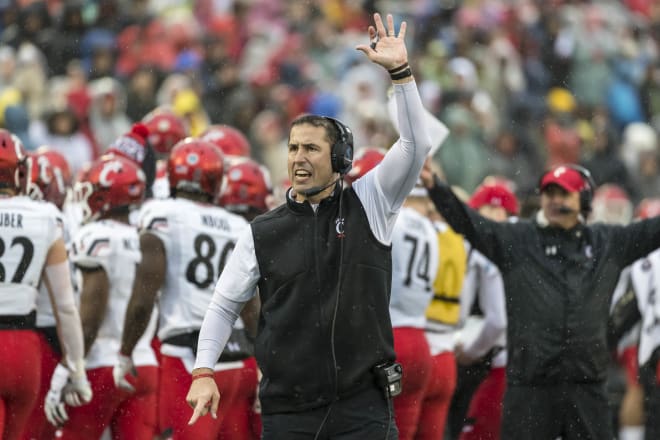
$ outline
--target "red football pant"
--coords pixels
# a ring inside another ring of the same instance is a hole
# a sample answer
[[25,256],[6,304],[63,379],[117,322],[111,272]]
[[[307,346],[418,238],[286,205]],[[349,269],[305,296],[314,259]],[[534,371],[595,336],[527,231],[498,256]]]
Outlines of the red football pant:
[[471,423],[465,425],[460,436],[460,440],[499,440],[500,435],[503,399],[506,387],[505,367],[491,369],[488,375],[480,385],[472,398],[467,416]]
[[0,337],[1,341],[0,346],[0,431],[3,440],[13,440],[20,439],[37,399],[39,388],[41,358],[38,334],[32,330],[0,330]]
[[443,438],[448,410],[456,385],[456,381],[457,375],[455,358],[453,352],[444,352],[437,355],[432,356],[433,366],[432,374],[425,393],[416,437],[416,440],[435,440]]
[[244,361],[244,367],[241,371],[237,393],[233,404],[226,413],[220,428],[219,439],[224,440],[255,440],[261,438],[260,414],[255,414],[253,409],[256,398],[257,388],[257,365],[255,357],[251,357]]
[[100,438],[104,430],[109,426],[114,440],[127,439],[152,440],[155,434],[156,422],[156,399],[158,384],[158,368],[154,366],[137,367],[138,378],[128,376],[130,382],[136,389],[135,393],[129,393],[116,388],[112,377],[112,367],[104,367],[88,370],[87,375],[93,391],[93,398],[90,403],[77,407],[66,407],[70,419],[61,430],[61,439],[70,440],[75,439],[83,440]]
[[424,330],[410,327],[393,328],[394,342],[394,348],[397,356],[397,360],[403,367],[402,388],[402,393],[394,399],[394,406],[395,418],[399,433],[399,440],[412,440],[415,436],[417,429],[425,392],[433,370],[433,364]]
[[618,359],[619,364],[624,368],[628,385],[639,385],[639,378],[638,355],[638,346],[632,346],[626,348],[621,354]]
[[50,382],[55,368],[60,360],[60,356],[54,351],[43,333],[37,332],[41,354],[41,375],[37,399],[31,413],[23,435],[23,440],[52,440],[55,436],[55,427],[49,423],[45,416],[44,407],[44,403],[45,397],[50,387]]
[[216,420],[209,415],[202,417],[193,425],[189,427],[188,423],[193,411],[186,401],[186,397],[192,382],[191,375],[185,368],[182,361],[178,358],[163,354],[162,359],[158,409],[159,409],[159,432],[171,431],[173,440],[188,439],[193,440],[216,439],[219,434],[221,425],[226,415],[232,407],[239,388],[243,373],[242,368],[215,372],[215,380],[221,396]]

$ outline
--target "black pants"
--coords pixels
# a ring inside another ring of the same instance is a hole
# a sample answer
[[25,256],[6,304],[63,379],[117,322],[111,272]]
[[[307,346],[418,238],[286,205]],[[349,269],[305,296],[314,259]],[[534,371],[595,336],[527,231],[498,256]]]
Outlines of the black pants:
[[335,440],[398,440],[398,432],[394,419],[392,400],[388,402],[384,397],[382,391],[373,388],[357,394],[348,398],[336,401],[332,405],[298,413],[262,414],[262,423],[263,427],[262,440],[279,440],[284,439],[291,440],[314,439],[320,428],[318,439]]
[[542,386],[508,386],[504,401],[501,439],[532,440],[554,440],[559,437],[565,440],[579,439],[584,440],[609,440],[614,438],[611,422],[610,409],[604,384],[562,384]]
[[644,390],[644,410],[646,418],[645,425],[645,439],[660,439],[660,386],[657,381],[656,374],[656,355],[651,360],[640,367],[640,382]]

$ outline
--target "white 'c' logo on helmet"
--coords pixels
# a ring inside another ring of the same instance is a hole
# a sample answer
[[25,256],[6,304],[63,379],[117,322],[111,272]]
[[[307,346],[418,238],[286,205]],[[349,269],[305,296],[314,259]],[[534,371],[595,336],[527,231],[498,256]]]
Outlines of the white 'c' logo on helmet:
[[105,164],[99,175],[99,184],[104,187],[109,187],[112,185],[112,181],[108,179],[110,173],[113,172],[117,173],[122,170],[122,166],[121,162],[117,161],[110,161]]

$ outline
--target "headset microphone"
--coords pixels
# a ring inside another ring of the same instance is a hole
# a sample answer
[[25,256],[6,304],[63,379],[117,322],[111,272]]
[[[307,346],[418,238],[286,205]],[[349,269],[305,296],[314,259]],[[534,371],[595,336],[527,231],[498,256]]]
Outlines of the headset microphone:
[[304,190],[298,190],[297,193],[301,194],[307,198],[312,197],[322,192],[322,191],[335,184],[342,178],[340,177],[335,180],[331,182],[324,186],[317,186]]

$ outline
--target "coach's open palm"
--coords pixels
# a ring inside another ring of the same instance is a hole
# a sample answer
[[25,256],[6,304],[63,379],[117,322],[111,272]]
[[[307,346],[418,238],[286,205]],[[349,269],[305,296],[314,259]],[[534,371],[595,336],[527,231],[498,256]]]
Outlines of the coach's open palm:
[[198,418],[205,415],[210,412],[213,419],[217,418],[217,413],[220,397],[219,390],[213,377],[204,377],[196,378],[193,376],[192,384],[186,397],[186,401],[194,410],[191,418],[188,423],[190,425],[194,424]]
[[369,26],[368,31],[372,44],[370,45],[358,45],[356,49],[364,52],[371,61],[382,66],[388,70],[396,68],[401,66],[408,62],[408,56],[404,40],[407,25],[405,21],[401,23],[398,36],[396,35],[392,15],[388,14],[386,18],[387,22],[387,30],[379,13],[375,13],[374,18],[375,26]]

